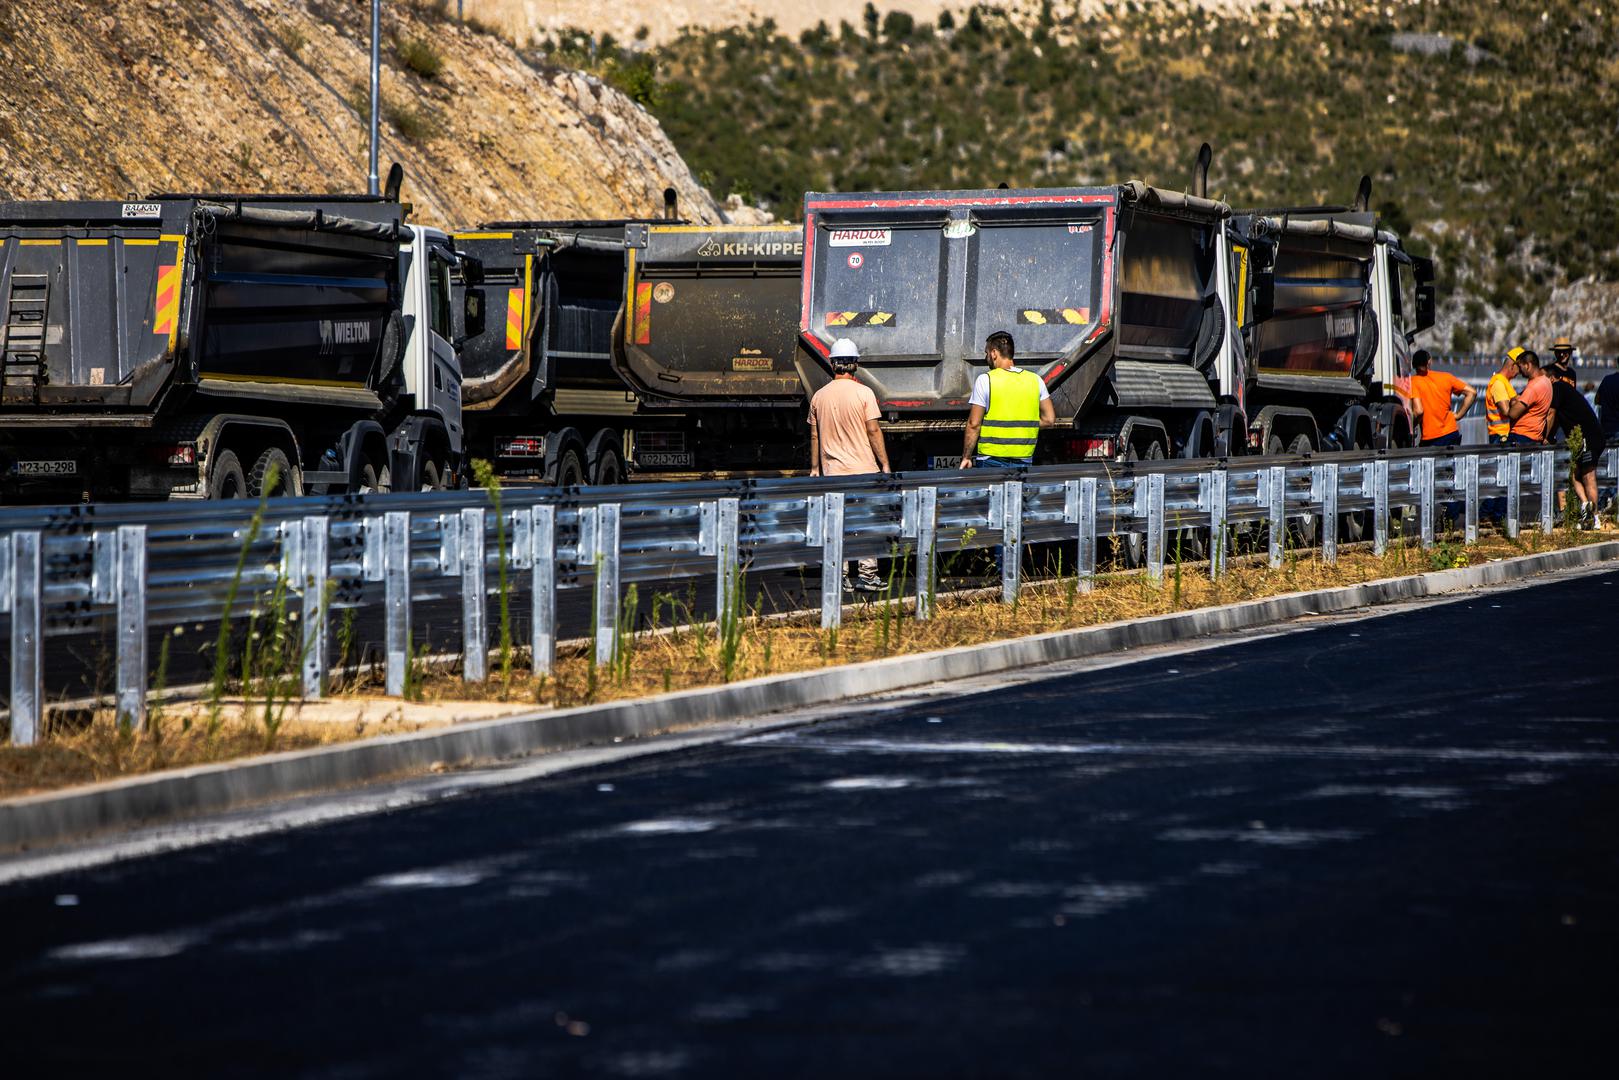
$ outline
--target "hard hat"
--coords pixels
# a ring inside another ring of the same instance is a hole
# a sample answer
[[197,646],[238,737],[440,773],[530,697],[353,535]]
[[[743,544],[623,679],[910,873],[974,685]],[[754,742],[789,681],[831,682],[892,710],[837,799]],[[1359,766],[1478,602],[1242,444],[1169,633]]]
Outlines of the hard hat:
[[848,359],[846,360],[858,360],[860,354],[857,345],[850,339],[845,336],[836,340],[832,345],[829,356],[833,360]]
[[1563,350],[1572,351],[1574,347],[1569,337],[1564,335],[1557,338],[1552,347],[1554,352]]

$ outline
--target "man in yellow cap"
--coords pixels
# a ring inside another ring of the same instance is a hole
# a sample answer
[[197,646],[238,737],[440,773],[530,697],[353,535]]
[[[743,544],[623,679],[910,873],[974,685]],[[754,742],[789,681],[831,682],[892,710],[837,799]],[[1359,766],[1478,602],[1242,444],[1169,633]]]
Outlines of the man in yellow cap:
[[1510,421],[1507,415],[1506,404],[1517,396],[1510,379],[1518,372],[1519,357],[1525,350],[1519,346],[1514,346],[1506,353],[1500,369],[1492,375],[1486,389],[1486,410],[1488,442],[1492,444],[1505,444],[1510,430]]

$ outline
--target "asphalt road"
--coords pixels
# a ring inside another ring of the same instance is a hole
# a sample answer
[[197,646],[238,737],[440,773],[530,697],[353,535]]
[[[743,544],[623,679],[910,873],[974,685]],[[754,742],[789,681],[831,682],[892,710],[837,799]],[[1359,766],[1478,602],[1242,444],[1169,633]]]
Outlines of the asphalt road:
[[168,1075],[743,1076],[1605,1076],[1619,1019],[1618,671],[1612,659],[1619,574],[1611,572],[1043,680],[565,775],[432,806],[75,872],[0,889],[0,1007],[10,1076],[161,1071]]

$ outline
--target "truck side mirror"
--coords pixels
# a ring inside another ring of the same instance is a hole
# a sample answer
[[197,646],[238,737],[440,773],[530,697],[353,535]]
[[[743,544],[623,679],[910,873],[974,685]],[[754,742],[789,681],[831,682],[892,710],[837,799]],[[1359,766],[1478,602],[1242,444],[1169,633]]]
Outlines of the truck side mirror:
[[481,286],[485,281],[483,260],[464,254],[458,254],[459,265],[463,280],[468,286]]
[[1273,265],[1256,266],[1253,276],[1254,294],[1252,324],[1267,321],[1275,314],[1275,274]]
[[485,332],[486,325],[485,312],[485,295],[482,289],[468,289],[465,294],[463,308],[465,336],[470,339],[480,336]]
[[1432,328],[1436,321],[1437,296],[1435,282],[1435,268],[1431,259],[1421,258],[1413,258],[1413,268],[1416,285],[1415,294],[1416,307],[1415,318],[1416,333]]

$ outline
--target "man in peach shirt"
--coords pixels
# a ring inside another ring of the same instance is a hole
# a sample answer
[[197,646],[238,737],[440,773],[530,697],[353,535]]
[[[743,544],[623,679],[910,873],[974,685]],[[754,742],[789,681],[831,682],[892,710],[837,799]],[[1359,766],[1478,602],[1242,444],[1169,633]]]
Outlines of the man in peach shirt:
[[1544,441],[1546,434],[1545,425],[1551,405],[1552,389],[1550,380],[1542,370],[1538,354],[1531,350],[1525,350],[1518,356],[1519,372],[1527,379],[1527,385],[1520,395],[1505,404],[1505,412],[1512,425],[1507,439],[1509,445],[1537,444]]

